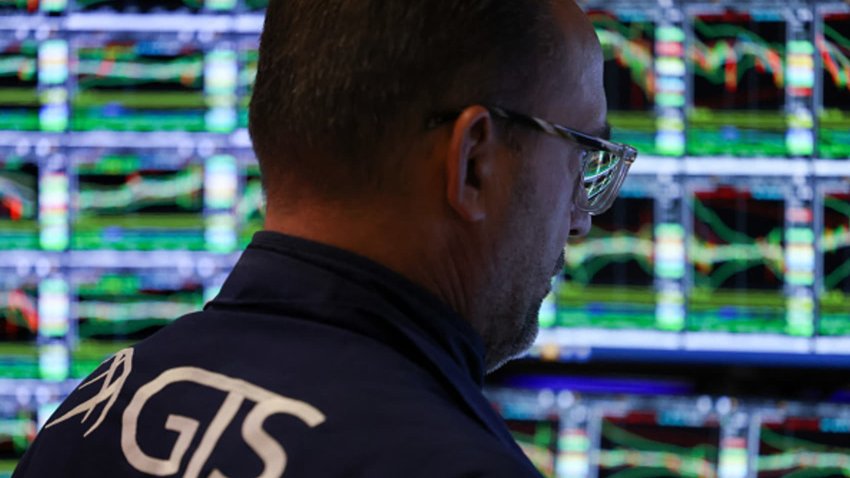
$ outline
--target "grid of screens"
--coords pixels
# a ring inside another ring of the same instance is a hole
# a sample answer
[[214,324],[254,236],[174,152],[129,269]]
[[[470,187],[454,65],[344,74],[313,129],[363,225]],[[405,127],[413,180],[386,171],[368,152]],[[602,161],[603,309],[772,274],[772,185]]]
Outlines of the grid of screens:
[[0,380],[31,383],[75,381],[85,376],[114,351],[147,336],[179,316],[198,309],[217,292],[238,254],[264,222],[264,200],[258,167],[247,137],[247,107],[256,70],[258,40],[265,0],[201,0],[125,1],[94,0],[0,1],[0,322]]
[[[845,2],[752,0],[697,2],[642,0],[590,1],[583,4],[596,28],[605,58],[605,85],[614,140],[635,144],[642,153],[612,210],[596,218],[590,235],[567,248],[567,266],[541,316],[542,332],[535,352],[547,358],[568,358],[611,348],[671,352],[754,352],[825,358],[846,357],[850,366],[850,90],[850,7]],[[0,377],[61,379],[78,377],[108,353],[142,337],[213,295],[238,254],[263,223],[263,191],[247,133],[247,107],[257,66],[257,44],[265,2],[258,0],[169,0],[122,2],[103,0],[0,1],[0,321]]]
[[494,405],[505,418],[512,433],[522,449],[545,477],[595,478],[633,476],[654,476],[720,478],[757,478],[803,476],[842,477],[850,468],[850,406],[834,404],[810,404],[787,402],[746,401],[725,397],[694,397],[581,394],[569,391],[544,390],[540,392],[494,389],[488,394]]
[[[545,358],[582,359],[594,353],[624,356],[690,354],[701,360],[753,358],[762,361],[819,361],[850,366],[850,4],[836,0],[587,0],[582,3],[596,28],[605,58],[605,82],[613,139],[635,145],[642,154],[612,211],[595,218],[591,235],[568,246],[566,268],[541,314],[542,332],[533,352]],[[267,0],[0,0],[0,477],[9,471],[55,403],[109,354],[149,334],[215,296],[237,255],[263,223],[264,200],[258,169],[247,137],[247,109],[257,68],[257,44]],[[523,447],[546,476],[845,476],[850,410],[789,404],[740,404],[732,400],[611,398],[548,394],[494,398]]]
[[532,354],[549,359],[583,360],[593,356],[667,358],[673,354],[698,360],[746,360],[850,365],[850,308],[848,284],[848,195],[844,193],[850,181],[850,124],[850,7],[846,3],[799,1],[675,2],[590,0],[584,5],[597,30],[605,58],[605,84],[613,139],[637,146],[641,154],[612,210],[595,218],[589,236],[567,245],[567,266],[541,310],[542,333]]
[[588,353],[641,355],[680,354],[710,360],[808,361],[825,365],[848,365],[850,337],[850,169],[842,164],[840,168],[798,165],[798,172],[773,170],[775,163],[752,160],[744,172],[738,160],[718,160],[704,167],[687,160],[663,174],[635,174],[627,180],[622,194],[610,211],[595,218],[589,236],[570,243],[566,249],[566,267],[541,311],[541,333],[534,352],[546,358],[584,358]]

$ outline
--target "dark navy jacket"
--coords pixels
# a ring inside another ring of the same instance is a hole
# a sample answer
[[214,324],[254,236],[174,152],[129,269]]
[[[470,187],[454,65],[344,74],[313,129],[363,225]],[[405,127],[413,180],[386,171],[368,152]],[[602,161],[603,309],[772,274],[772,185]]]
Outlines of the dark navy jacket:
[[406,279],[366,259],[338,249],[270,232],[258,232],[219,294],[203,311],[182,318],[130,349],[123,350],[104,363],[55,412],[17,468],[14,478],[67,476],[78,477],[168,476],[321,478],[326,477],[449,477],[454,478],[539,476],[511,438],[505,425],[481,394],[484,371],[482,342],[470,326],[445,305]]

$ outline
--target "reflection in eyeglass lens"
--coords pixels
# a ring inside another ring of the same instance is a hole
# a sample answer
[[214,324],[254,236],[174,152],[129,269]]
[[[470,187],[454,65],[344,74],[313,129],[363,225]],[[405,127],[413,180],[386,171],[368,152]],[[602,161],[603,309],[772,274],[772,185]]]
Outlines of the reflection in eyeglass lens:
[[588,204],[593,205],[600,202],[605,196],[617,176],[620,162],[618,155],[605,151],[597,150],[589,153],[584,170],[583,181]]

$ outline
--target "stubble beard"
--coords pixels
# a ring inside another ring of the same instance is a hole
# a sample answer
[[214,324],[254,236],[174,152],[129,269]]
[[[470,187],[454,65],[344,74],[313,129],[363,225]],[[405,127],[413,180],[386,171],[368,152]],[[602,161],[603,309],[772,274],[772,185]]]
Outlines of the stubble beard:
[[533,344],[538,334],[539,330],[538,314],[542,300],[535,307],[531,307],[523,318],[517,321],[512,329],[513,333],[508,336],[487,343],[487,352],[485,357],[487,373],[490,373],[498,369],[508,362],[524,354]]
[[[498,317],[494,324],[494,329],[489,337],[484,337],[487,351],[485,356],[487,372],[493,372],[508,362],[526,353],[531,347],[536,339],[539,332],[539,311],[546,296],[545,294],[531,301],[531,305],[524,314],[520,313],[505,317]],[[552,273],[552,277],[560,275],[565,263],[565,254],[562,249]],[[497,324],[511,324],[510,328],[502,328]]]

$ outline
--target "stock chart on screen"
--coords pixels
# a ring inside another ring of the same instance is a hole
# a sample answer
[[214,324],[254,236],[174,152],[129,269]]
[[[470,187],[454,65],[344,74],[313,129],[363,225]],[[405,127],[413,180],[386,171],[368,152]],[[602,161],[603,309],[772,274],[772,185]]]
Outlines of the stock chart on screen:
[[37,157],[26,154],[21,155],[14,150],[0,148],[0,249],[14,250],[21,249],[38,249],[39,245],[38,205],[39,195],[39,162]]
[[67,43],[63,39],[53,37],[49,29],[37,35],[45,37],[39,40],[35,32],[22,31],[0,37],[0,130],[23,131],[62,131],[67,125],[66,87],[64,83],[67,79]]
[[600,478],[619,476],[689,476],[710,478],[717,476],[720,436],[719,423],[703,419],[691,424],[665,423],[664,418],[654,411],[635,411],[619,415],[609,415],[602,418],[598,469]]
[[171,34],[115,34],[84,33],[75,36],[71,42],[75,57],[72,70],[75,85],[71,105],[73,112],[70,128],[75,131],[109,130],[120,131],[151,131],[226,132],[232,130],[235,122],[236,57],[233,51],[210,45],[207,50],[202,41],[196,38],[185,38]]
[[6,273],[0,280],[0,317],[2,324],[0,352],[3,356],[3,371],[1,375],[8,378],[38,378],[38,352],[37,343],[39,328],[39,286],[37,278],[31,277],[24,277]]
[[850,469],[850,417],[846,410],[838,411],[834,407],[822,406],[818,409],[801,410],[793,405],[789,409],[765,410],[760,417],[758,452],[756,459],[757,478],[775,478],[797,476],[814,476],[828,478],[836,478],[845,477]]
[[156,250],[179,249],[204,250],[204,178],[203,165],[196,156],[181,157],[180,152],[173,150],[110,150],[77,148],[70,153],[70,160],[74,166],[76,190],[72,200],[71,248],[77,250],[103,249]]
[[696,9],[691,16],[693,41],[689,53],[690,66],[693,74],[688,131],[688,152],[693,155],[784,156],[788,153],[786,145],[787,122],[785,115],[786,51],[787,23],[780,11],[765,11],[759,12],[728,10],[720,12],[703,12]]
[[[720,478],[744,477],[760,463],[761,457],[753,445],[757,445],[762,425],[768,417],[783,417],[790,408],[801,413],[812,413],[812,407],[795,403],[782,404],[761,402],[748,403],[725,397],[668,395],[652,396],[612,394],[599,391],[581,394],[559,389],[511,388],[499,387],[487,390],[487,396],[512,427],[523,431],[514,434],[520,443],[535,442],[535,446],[522,446],[533,462],[535,457],[548,459],[551,453],[556,457],[554,474],[548,474],[548,468],[538,467],[545,476],[585,478],[658,476]],[[828,424],[847,413],[847,406],[836,406],[821,413]],[[557,445],[549,452],[548,446],[551,435],[558,435]]]
[[815,403],[789,401],[745,400],[728,397],[662,395],[653,397],[637,395],[580,394],[554,389],[496,388],[487,391],[488,397],[514,428],[524,430],[517,434],[520,443],[534,441],[538,446],[522,448],[533,461],[553,434],[561,437],[552,451],[558,458],[554,474],[547,474],[546,468],[540,468],[544,476],[583,478],[660,476],[681,477],[730,478],[739,477],[770,478],[812,476],[831,478],[846,477],[850,468],[850,408],[845,404]]
[[693,225],[690,248],[692,286],[688,314],[689,330],[741,332],[763,332],[784,333],[786,329],[783,288],[784,254],[784,224],[785,208],[781,186],[767,184],[762,191],[754,191],[747,186],[715,184],[696,184],[690,201]]
[[2,94],[0,101],[0,128],[10,130],[39,130],[39,120],[40,102],[38,92],[38,56],[39,42],[33,38],[16,39],[12,37],[0,39],[0,90]]
[[850,154],[850,91],[850,6],[844,5],[843,7],[824,11],[820,17],[820,30],[816,40],[818,56],[821,63],[822,104],[819,112],[819,124],[818,149],[819,155],[825,158],[847,158]]
[[837,181],[825,184],[818,197],[821,201],[822,226],[820,239],[821,247],[820,263],[821,271],[819,275],[821,292],[820,297],[820,314],[818,330],[820,335],[832,337],[850,337],[850,322],[847,317],[850,306],[850,183]]

